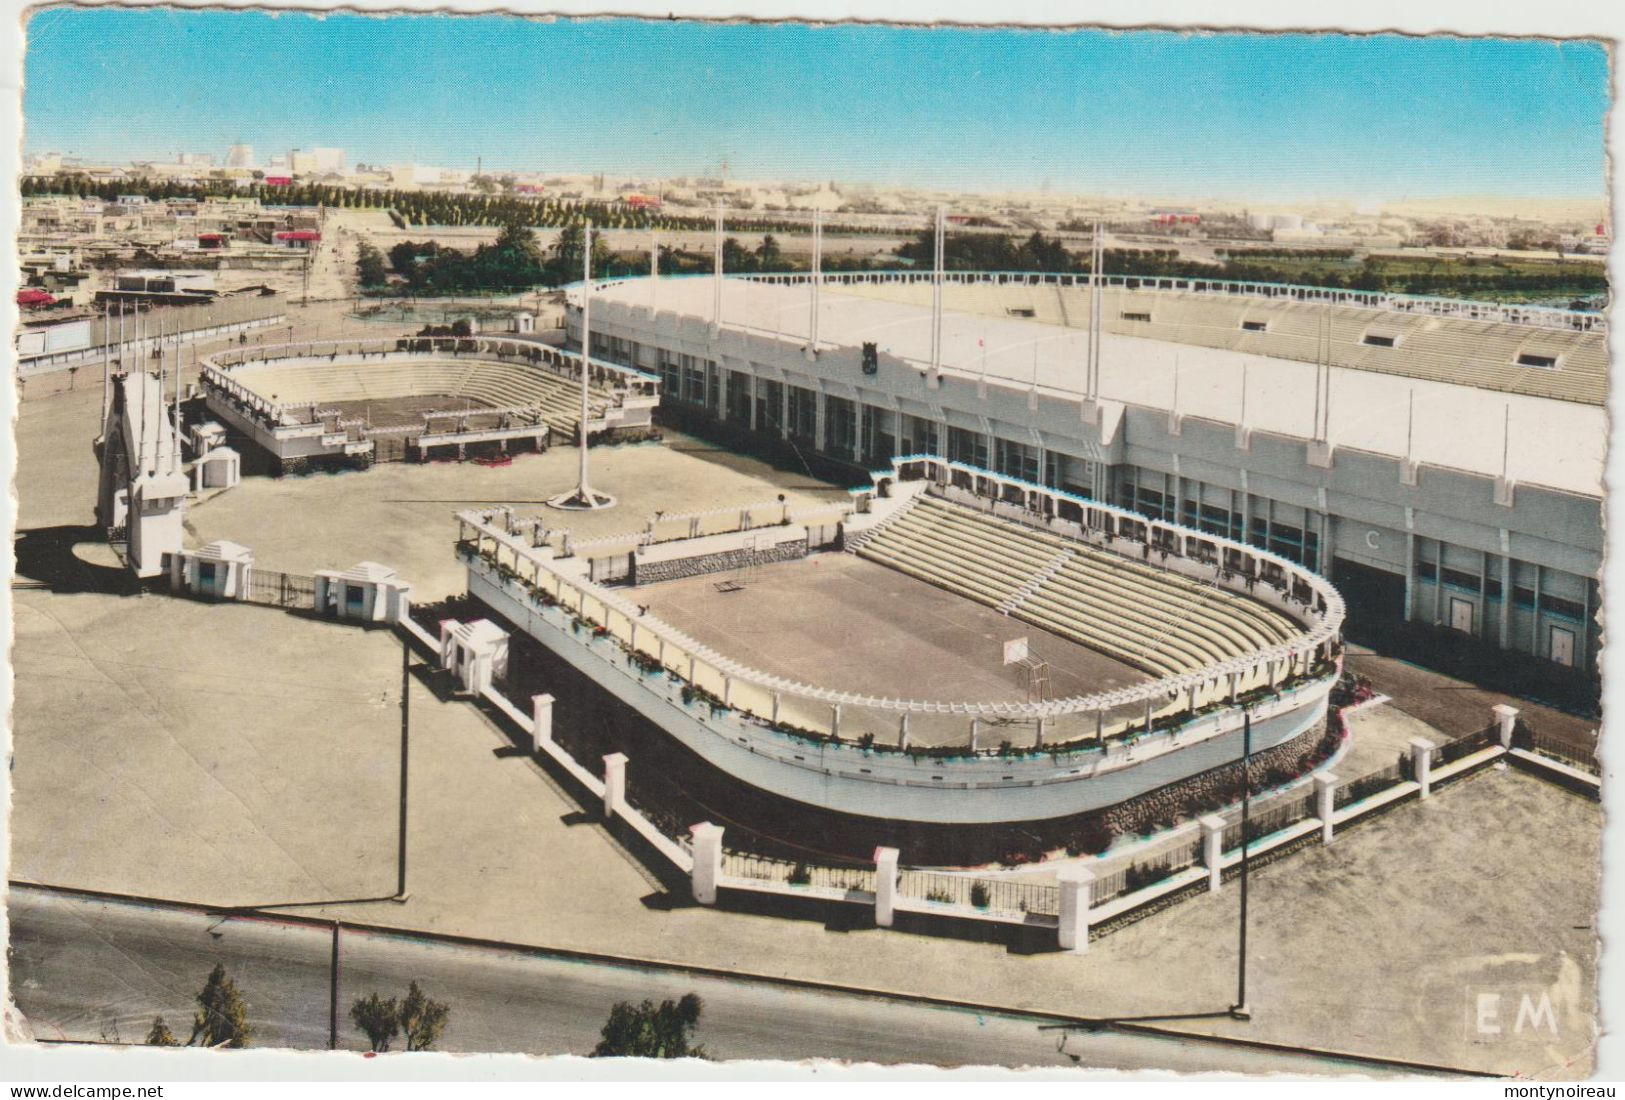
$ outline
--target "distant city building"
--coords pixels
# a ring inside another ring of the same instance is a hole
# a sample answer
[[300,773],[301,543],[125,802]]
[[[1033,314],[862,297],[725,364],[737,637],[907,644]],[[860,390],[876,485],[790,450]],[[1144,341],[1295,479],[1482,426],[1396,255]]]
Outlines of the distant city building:
[[346,165],[345,151],[341,148],[316,148],[312,152],[314,163],[314,171],[320,174],[334,173],[343,175]]
[[318,247],[322,237],[320,231],[308,230],[288,230],[274,233],[274,242],[277,247],[309,251]]
[[226,167],[243,168],[252,168],[254,164],[254,154],[252,145],[239,143],[232,145],[228,153]]
[[1301,230],[1305,224],[1302,215],[1290,213],[1249,213],[1248,220],[1249,227],[1260,230]]

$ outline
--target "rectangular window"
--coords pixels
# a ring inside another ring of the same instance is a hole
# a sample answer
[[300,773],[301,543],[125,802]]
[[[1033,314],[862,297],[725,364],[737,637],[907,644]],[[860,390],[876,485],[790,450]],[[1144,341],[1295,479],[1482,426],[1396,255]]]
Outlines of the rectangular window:
[[1367,345],[1378,347],[1394,347],[1396,344],[1396,337],[1388,335],[1381,335],[1372,333],[1368,333],[1364,335],[1362,342]]
[[1122,320],[1129,321],[1150,323],[1152,314],[1140,312],[1122,312],[1120,315]]
[[1578,621],[1583,620],[1585,616],[1584,606],[1580,602],[1559,597],[1543,594],[1541,598],[1541,610],[1546,613]]
[[1516,359],[1517,365],[1545,369],[1555,369],[1559,361],[1556,356],[1524,352],[1518,354]]
[[1268,330],[1268,323],[1264,321],[1243,320],[1240,325],[1242,331],[1263,332]]
[[1480,591],[1480,579],[1477,575],[1446,567],[1441,570],[1441,577],[1445,584],[1461,589],[1474,592]]

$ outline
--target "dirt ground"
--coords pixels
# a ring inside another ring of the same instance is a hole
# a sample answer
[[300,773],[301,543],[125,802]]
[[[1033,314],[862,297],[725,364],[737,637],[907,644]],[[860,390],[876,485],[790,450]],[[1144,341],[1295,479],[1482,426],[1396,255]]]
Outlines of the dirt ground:
[[1146,675],[1111,658],[853,554],[821,554],[794,562],[759,567],[739,591],[719,591],[715,585],[728,577],[710,574],[636,589],[635,598],[658,617],[724,653],[745,657],[763,671],[835,689],[889,697],[957,701],[1028,700],[1021,668],[1002,664],[1003,643],[1026,636],[1033,656],[1049,662],[1050,698],[1103,691],[1147,681]]

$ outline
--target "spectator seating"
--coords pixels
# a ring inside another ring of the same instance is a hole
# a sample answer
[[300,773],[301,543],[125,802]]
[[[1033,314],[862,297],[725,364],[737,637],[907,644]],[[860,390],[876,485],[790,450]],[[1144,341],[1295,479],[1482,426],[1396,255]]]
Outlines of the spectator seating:
[[925,496],[916,505],[881,529],[856,553],[983,604],[1006,607],[1013,616],[1160,677],[1177,675],[1278,644],[1299,633],[1301,628],[1285,615],[1235,593],[1081,543]]

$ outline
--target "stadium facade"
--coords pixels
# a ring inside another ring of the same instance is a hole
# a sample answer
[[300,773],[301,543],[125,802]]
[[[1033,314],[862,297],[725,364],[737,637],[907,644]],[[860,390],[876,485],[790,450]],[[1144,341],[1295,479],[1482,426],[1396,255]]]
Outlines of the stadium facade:
[[[1596,315],[1312,289],[1171,280],[1105,278],[1097,292],[1082,277],[991,274],[916,272],[594,281],[592,356],[661,377],[663,408],[865,470],[884,469],[897,456],[934,455],[1263,548],[1333,579],[1355,617],[1435,626],[1577,670],[1594,667],[1602,527],[1607,332]],[[580,310],[572,303],[566,325],[579,342]]]

